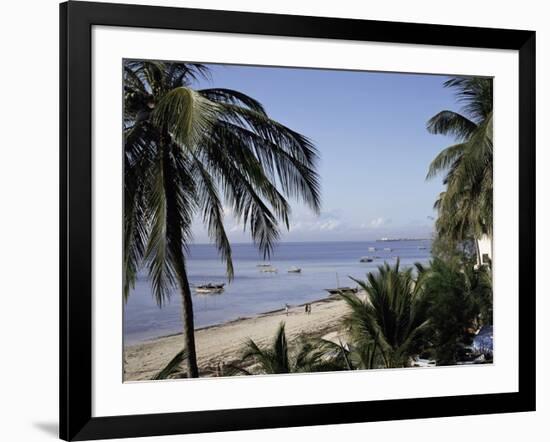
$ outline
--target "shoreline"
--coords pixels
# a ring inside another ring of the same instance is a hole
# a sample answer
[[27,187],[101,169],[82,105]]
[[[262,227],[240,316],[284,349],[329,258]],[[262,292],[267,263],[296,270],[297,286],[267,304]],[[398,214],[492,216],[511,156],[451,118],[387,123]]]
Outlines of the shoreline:
[[[280,322],[285,322],[287,337],[290,341],[302,335],[309,336],[324,336],[336,333],[337,337],[341,319],[347,310],[345,301],[330,295],[308,303],[312,306],[312,311],[309,315],[304,312],[305,303],[291,307],[287,315],[284,308],[256,314],[252,316],[233,319],[222,323],[202,327],[195,330],[198,363],[201,376],[208,376],[214,373],[219,364],[226,364],[238,359],[243,343],[250,338],[260,345],[266,345],[271,341]],[[144,341],[124,347],[124,381],[149,380],[171,360],[183,347],[182,333],[177,333]]]
[[[247,320],[284,312],[284,308],[274,310],[270,310],[250,315],[251,316],[244,316],[213,324],[205,325],[195,328],[195,334],[199,331],[213,328],[220,327],[241,321]],[[176,336],[182,336],[181,331],[176,333],[171,333],[164,335],[149,338],[126,345],[124,345],[124,349],[137,346]],[[314,304],[326,302],[330,302],[339,299],[332,295],[328,295],[327,297],[316,299],[312,301],[300,304],[297,304],[290,307],[290,311],[296,308],[303,307],[307,304]]]

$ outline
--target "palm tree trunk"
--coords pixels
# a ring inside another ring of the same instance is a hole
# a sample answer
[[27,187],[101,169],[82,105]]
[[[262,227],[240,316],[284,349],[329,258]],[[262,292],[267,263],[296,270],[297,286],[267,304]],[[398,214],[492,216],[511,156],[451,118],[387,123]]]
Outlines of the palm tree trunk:
[[177,268],[182,306],[182,315],[184,340],[188,355],[186,361],[188,377],[193,378],[199,377],[196,353],[194,331],[194,318],[191,291],[186,271],[185,264],[182,259],[178,259]]
[[[194,336],[194,318],[191,292],[188,279],[183,251],[182,225],[174,220],[179,220],[176,206],[174,203],[177,197],[169,177],[164,180],[164,185],[166,197],[167,227],[170,231],[170,236],[172,240],[170,245],[173,257],[174,267],[178,280],[182,305],[182,312],[183,332],[186,350],[188,355],[186,359],[188,377],[193,378],[199,377]],[[163,173],[168,173],[171,169],[169,153],[170,149],[170,143],[166,140],[171,140],[169,135],[166,131],[160,139],[162,148]]]

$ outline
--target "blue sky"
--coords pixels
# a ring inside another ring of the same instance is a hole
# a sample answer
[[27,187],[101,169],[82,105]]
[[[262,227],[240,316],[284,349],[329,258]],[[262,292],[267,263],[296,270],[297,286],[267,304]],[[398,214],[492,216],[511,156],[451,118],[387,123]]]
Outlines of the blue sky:
[[[440,177],[427,182],[425,178],[429,163],[440,150],[453,142],[451,138],[429,134],[426,129],[426,121],[442,109],[459,110],[451,90],[443,88],[444,76],[307,69],[222,65],[210,65],[212,76],[211,81],[201,81],[196,87],[220,87],[237,89],[259,100],[271,117],[312,139],[320,153],[319,173],[322,185],[322,213],[317,217],[299,203],[292,203],[291,231],[282,233],[281,241],[356,240],[372,240],[383,236],[412,237],[428,237],[433,229],[433,202],[443,188]],[[232,241],[249,242],[250,238],[227,208],[226,227]],[[208,242],[207,235],[199,220],[195,223],[194,238],[196,242]]]

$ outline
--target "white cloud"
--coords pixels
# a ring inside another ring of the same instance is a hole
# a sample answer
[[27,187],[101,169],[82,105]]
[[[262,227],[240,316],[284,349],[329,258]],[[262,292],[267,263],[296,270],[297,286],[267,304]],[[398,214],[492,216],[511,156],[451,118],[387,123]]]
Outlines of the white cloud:
[[299,232],[306,233],[310,233],[331,232],[340,230],[344,225],[339,214],[335,212],[324,212],[317,216],[310,214],[301,214],[299,221],[294,217],[290,224],[290,232],[295,233]]
[[364,229],[373,228],[379,228],[385,226],[386,226],[391,223],[391,219],[389,219],[382,217],[378,217],[371,220],[369,221],[371,222],[361,224],[360,227]]
[[319,229],[322,231],[332,231],[338,228],[341,224],[341,222],[337,220],[330,220],[320,224]]

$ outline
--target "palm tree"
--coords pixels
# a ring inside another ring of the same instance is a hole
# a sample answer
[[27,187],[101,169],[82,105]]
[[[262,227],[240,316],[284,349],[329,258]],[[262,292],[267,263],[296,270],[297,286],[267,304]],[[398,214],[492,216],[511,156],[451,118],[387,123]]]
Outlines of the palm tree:
[[320,206],[320,187],[316,171],[317,151],[306,137],[271,119],[258,101],[240,92],[227,89],[193,89],[190,84],[198,78],[208,76],[208,68],[199,64],[126,61],[124,65],[124,180],[125,196],[124,295],[126,300],[142,264],[147,268],[156,302],[162,306],[174,288],[178,288],[181,296],[187,370],[189,377],[198,377],[196,356],[192,299],[186,267],[186,247],[191,239],[191,225],[197,217],[206,225],[209,234],[226,264],[228,279],[233,277],[232,251],[223,223],[224,206],[229,207],[237,219],[249,230],[253,240],[265,257],[269,256],[283,226],[288,227],[290,211],[288,197],[299,199],[318,214]]
[[410,357],[420,352],[423,343],[422,339],[427,332],[429,324],[428,307],[423,288],[423,282],[426,272],[422,266],[417,264],[415,269],[419,276],[414,277],[412,268],[400,270],[399,259],[393,267],[386,263],[378,268],[378,273],[368,273],[366,281],[355,280],[366,293],[366,297],[362,300],[357,294],[340,294],[350,307],[350,312],[344,321],[350,335],[352,344],[358,348],[369,349],[367,368],[372,368],[376,352],[378,352],[385,368],[403,367],[408,365]]
[[[304,338],[298,339],[294,346],[294,351],[291,351],[286,335],[284,322],[280,322],[270,346],[262,347],[250,338],[244,345],[239,365],[232,364],[228,370],[228,374],[239,373],[247,375],[258,374],[283,374],[304,372],[335,371],[349,369],[345,364],[345,351],[342,346],[322,339],[310,339]],[[252,368],[243,368],[247,365],[252,365]]]
[[457,241],[462,241],[473,237],[477,239],[484,235],[492,235],[493,150],[493,84],[491,78],[469,77],[453,77],[445,82],[443,86],[455,89],[458,101],[463,103],[462,113],[446,110],[438,113],[428,121],[427,130],[434,134],[454,135],[458,143],[444,149],[430,164],[427,179],[433,178],[440,173],[445,172],[444,183],[447,189],[440,194],[435,206],[439,214],[436,225],[439,236],[445,236]]
[[471,330],[479,328],[483,325],[492,324],[492,288],[490,270],[485,266],[476,269],[472,266],[466,266],[458,259],[444,261],[436,258],[431,262],[429,270],[424,281],[425,292],[429,303],[429,311],[431,322],[433,348],[438,365],[444,365],[455,364],[465,346],[471,345],[472,335]]

